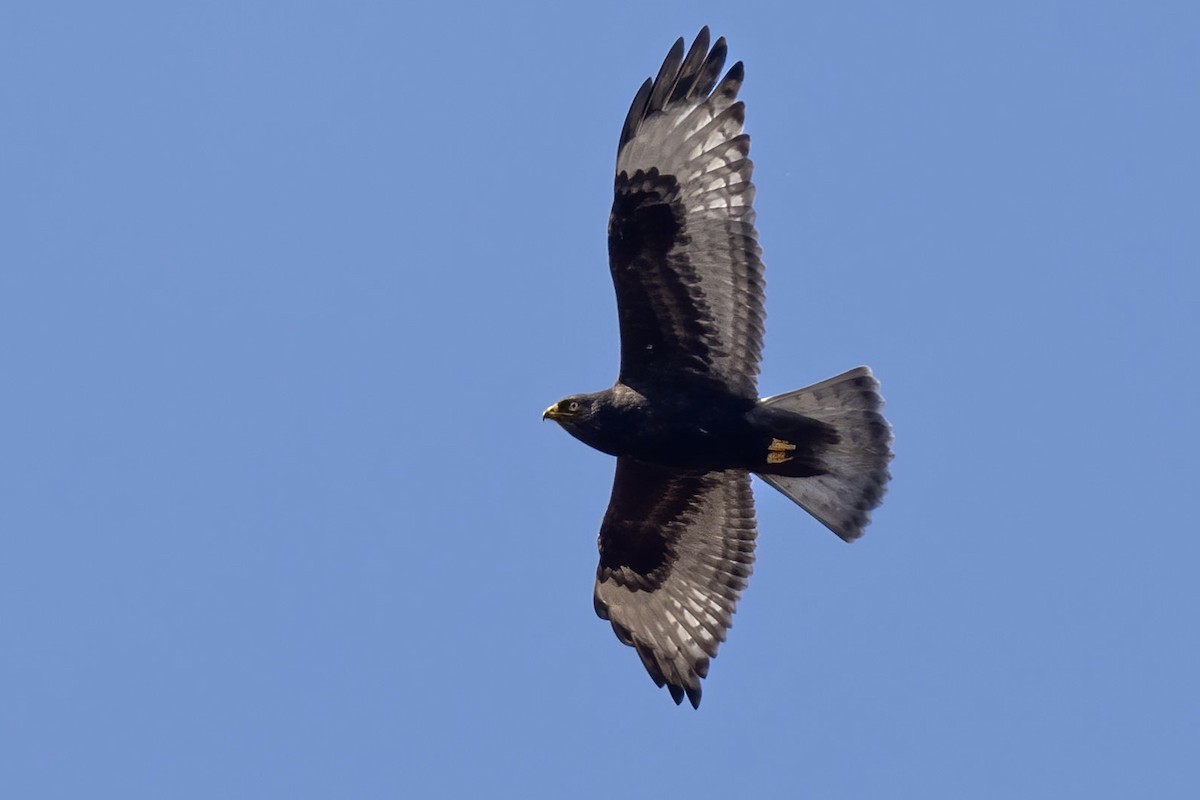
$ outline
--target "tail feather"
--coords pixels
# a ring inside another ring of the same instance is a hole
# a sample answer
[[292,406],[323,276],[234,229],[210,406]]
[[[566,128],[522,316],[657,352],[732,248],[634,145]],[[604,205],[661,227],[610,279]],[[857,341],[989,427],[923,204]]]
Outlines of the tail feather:
[[761,403],[819,420],[835,427],[839,441],[819,454],[824,474],[808,477],[792,477],[763,474],[759,476],[805,509],[846,542],[860,537],[870,520],[870,511],[880,505],[890,474],[892,431],[880,411],[883,402],[878,383],[868,367],[862,366],[808,387],[764,399]]

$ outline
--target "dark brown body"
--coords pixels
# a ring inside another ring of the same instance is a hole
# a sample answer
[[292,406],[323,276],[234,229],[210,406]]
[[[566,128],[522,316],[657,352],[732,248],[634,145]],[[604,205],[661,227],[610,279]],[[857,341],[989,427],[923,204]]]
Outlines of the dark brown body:
[[715,470],[740,469],[763,474],[804,477],[821,474],[820,454],[839,441],[835,428],[812,418],[716,390],[684,392],[651,399],[619,383],[610,390],[565,399],[563,403],[580,403],[579,409],[568,418],[556,418],[569,433],[590,446],[612,455],[633,458],[648,464],[683,469]]

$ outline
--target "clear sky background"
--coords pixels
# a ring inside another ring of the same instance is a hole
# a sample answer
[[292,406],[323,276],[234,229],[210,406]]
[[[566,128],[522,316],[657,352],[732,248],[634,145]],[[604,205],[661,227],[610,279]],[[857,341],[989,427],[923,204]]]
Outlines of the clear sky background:
[[[529,3],[5,3],[0,12],[0,795],[8,798],[787,797],[839,798],[1200,797],[1200,532],[1197,517],[1200,429],[1200,6],[1194,3],[743,3]],[[762,394],[785,391],[867,362],[882,380],[897,447],[890,491],[865,539],[848,547],[772,489],[758,482],[759,562],[697,711],[676,707],[592,611],[596,531],[608,498],[613,463],[539,417],[561,395],[607,387],[617,369],[617,329],[604,245],[616,141],[631,96],[676,39],[706,24],[742,59],[769,293]]]

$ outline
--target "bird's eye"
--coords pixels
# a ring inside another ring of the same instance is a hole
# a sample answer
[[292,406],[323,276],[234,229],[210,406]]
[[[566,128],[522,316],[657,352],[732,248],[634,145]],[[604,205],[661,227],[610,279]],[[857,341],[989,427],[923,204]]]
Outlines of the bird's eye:
[[570,412],[577,412],[580,407],[580,403],[577,401],[570,401],[567,405],[567,410]]

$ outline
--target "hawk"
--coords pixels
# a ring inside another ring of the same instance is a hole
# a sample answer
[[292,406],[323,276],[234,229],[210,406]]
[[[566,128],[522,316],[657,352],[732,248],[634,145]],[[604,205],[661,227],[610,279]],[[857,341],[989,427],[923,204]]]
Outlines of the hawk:
[[890,478],[892,431],[881,413],[879,385],[868,367],[859,367],[809,387],[759,400],[756,386],[764,332],[764,279],[754,219],[749,138],[743,131],[745,105],[737,99],[744,73],[741,61],[720,77],[727,53],[724,37],[711,44],[705,27],[685,55],[683,39],[676,40],[655,78],[644,83],[635,96],[620,135],[608,245],[620,327],[620,372],[614,385],[605,391],[567,396],[543,413],[587,445],[616,457],[615,481],[599,535],[599,560],[594,591],[595,613],[610,621],[619,641],[634,648],[655,684],[667,687],[674,701],[699,706],[702,680],[725,637],[754,561],[756,525],[750,475],[757,474],[847,542],[860,537]]

